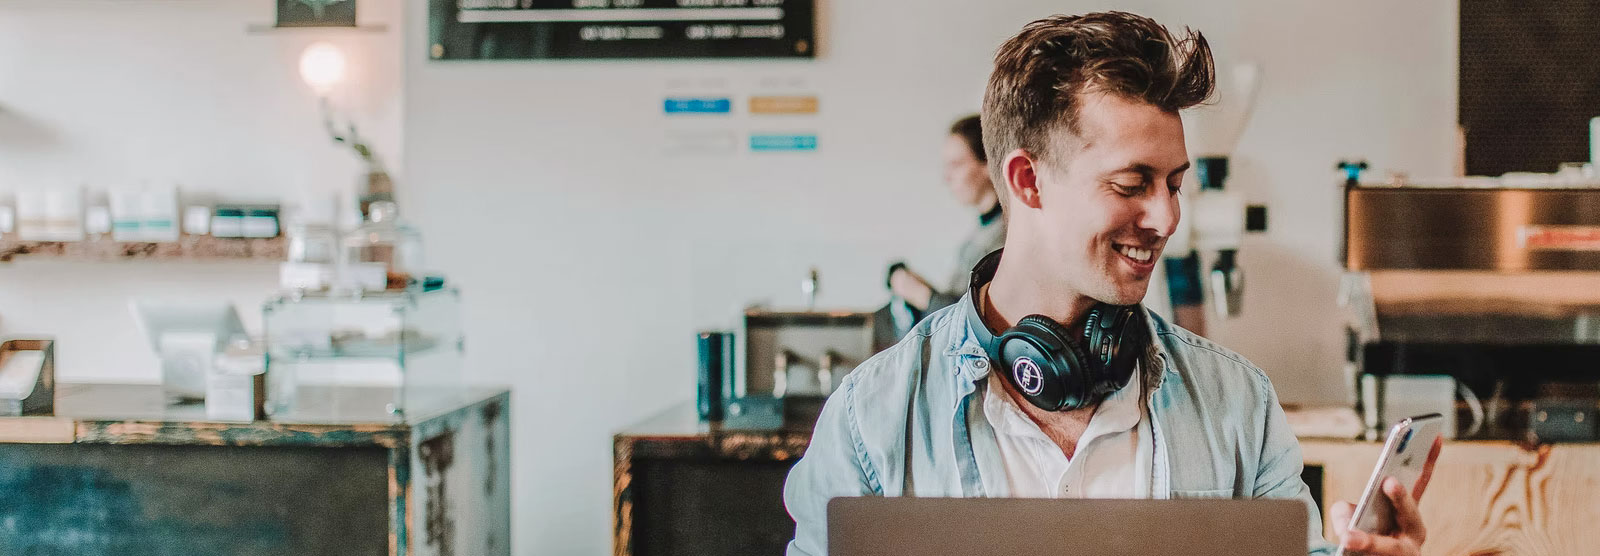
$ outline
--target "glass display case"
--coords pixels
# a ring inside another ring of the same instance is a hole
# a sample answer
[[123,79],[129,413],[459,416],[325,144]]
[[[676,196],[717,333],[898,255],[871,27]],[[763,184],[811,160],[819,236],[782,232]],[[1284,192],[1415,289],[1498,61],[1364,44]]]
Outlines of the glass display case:
[[[408,411],[449,405],[464,395],[465,384],[460,370],[465,344],[460,321],[459,292],[452,288],[427,291],[415,288],[409,290],[347,294],[308,293],[284,295],[265,303],[263,319],[267,358],[267,411],[277,421],[290,417],[329,420],[378,418],[405,423]],[[368,390],[370,395],[350,396],[351,390]]]

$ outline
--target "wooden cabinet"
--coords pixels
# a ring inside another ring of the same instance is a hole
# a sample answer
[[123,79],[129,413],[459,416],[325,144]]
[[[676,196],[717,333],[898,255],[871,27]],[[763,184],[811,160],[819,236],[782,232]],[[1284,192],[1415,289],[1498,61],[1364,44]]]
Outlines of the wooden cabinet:
[[685,404],[614,436],[615,481],[614,486],[614,555],[619,556],[716,556],[782,555],[796,528],[783,505],[782,490],[789,469],[800,459],[810,441],[812,422],[792,423],[772,431],[736,431],[698,422],[693,406]]
[[[1446,442],[1420,506],[1429,534],[1422,553],[1426,556],[1490,555],[1565,556],[1589,556],[1600,552],[1600,463],[1600,444],[1563,444],[1526,447],[1506,442]],[[1382,447],[1381,443],[1308,439],[1301,441],[1306,465],[1322,468],[1324,516],[1332,503],[1339,500],[1355,501],[1361,494]]]
[[448,407],[418,408],[410,422],[287,422],[223,423],[206,421],[199,406],[165,407],[160,387],[132,385],[70,385],[57,389],[57,417],[0,417],[0,554],[157,556],[169,554],[439,556],[510,555],[509,393],[484,390]]

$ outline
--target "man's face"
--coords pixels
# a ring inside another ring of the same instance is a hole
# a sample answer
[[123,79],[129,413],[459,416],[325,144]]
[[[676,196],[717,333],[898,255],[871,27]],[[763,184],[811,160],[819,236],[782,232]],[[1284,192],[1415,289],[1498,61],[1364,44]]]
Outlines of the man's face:
[[988,175],[987,166],[973,155],[972,151],[964,139],[952,133],[947,138],[942,148],[941,156],[943,160],[945,181],[956,200],[964,205],[977,206],[993,192],[993,187]]
[[1180,220],[1178,191],[1188,164],[1181,117],[1145,103],[1105,94],[1081,95],[1079,114],[1080,138],[1061,128],[1051,139],[1052,159],[1038,168],[1041,240],[1044,251],[1060,258],[1048,266],[1064,278],[1077,293],[1109,304],[1129,305],[1141,302],[1163,248]]

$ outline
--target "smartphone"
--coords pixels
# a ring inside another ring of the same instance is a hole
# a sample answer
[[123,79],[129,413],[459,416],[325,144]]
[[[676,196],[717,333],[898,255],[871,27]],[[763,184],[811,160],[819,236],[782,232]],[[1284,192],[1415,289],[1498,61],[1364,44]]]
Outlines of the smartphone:
[[[1365,488],[1354,510],[1350,528],[1377,535],[1391,535],[1396,527],[1392,503],[1380,487],[1386,478],[1395,477],[1408,493],[1412,491],[1426,466],[1433,444],[1442,435],[1443,416],[1436,413],[1401,420],[1390,429],[1383,451]],[[1345,554],[1341,546],[1335,555]]]

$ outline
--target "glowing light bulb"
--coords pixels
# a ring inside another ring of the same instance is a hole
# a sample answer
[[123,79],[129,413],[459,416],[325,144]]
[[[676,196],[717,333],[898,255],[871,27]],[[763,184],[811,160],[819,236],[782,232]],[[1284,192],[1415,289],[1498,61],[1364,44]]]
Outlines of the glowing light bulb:
[[346,60],[343,52],[333,45],[325,42],[318,42],[307,47],[300,58],[299,69],[302,80],[319,95],[326,95],[345,78]]

